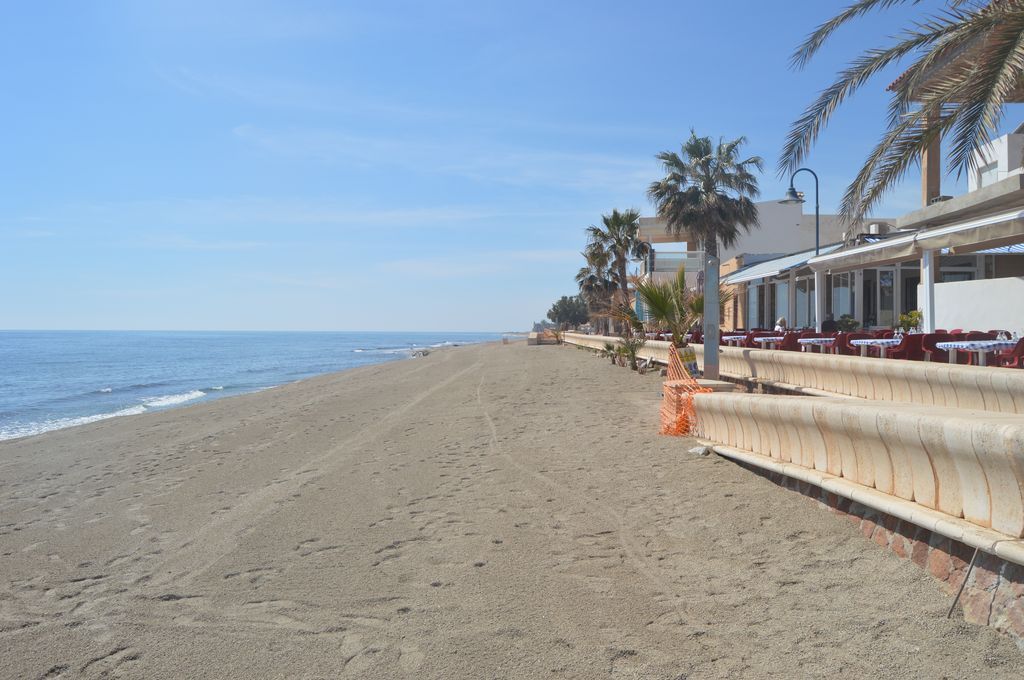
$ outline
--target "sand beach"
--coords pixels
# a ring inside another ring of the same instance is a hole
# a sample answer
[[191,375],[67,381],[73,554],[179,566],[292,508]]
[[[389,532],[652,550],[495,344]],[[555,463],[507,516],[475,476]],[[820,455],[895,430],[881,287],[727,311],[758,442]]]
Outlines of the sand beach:
[[0,677],[19,678],[430,678],[1023,677],[1024,652],[992,630],[944,618],[951,600],[923,570],[875,546],[846,521],[724,459],[687,454],[688,440],[657,435],[660,378],[619,368],[582,350],[520,343],[454,347],[414,360],[362,368],[196,406],[111,420],[0,444]]

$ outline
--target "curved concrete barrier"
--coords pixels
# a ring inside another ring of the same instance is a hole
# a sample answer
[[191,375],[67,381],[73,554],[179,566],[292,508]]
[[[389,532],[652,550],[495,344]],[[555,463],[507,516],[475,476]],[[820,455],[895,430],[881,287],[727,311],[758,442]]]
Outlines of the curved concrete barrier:
[[1024,419],[1016,415],[878,401],[853,401],[849,399],[717,393],[694,395],[697,437],[845,480],[1012,537],[1024,537]]
[[[841,395],[870,400],[892,401],[994,412],[1024,414],[1024,370],[959,365],[787,351],[723,347],[720,354],[720,371],[723,376],[740,380],[749,380],[829,395]],[[566,333],[564,342],[600,350],[606,342],[617,342],[619,338]],[[648,341],[640,355],[667,363],[670,342]],[[703,345],[693,345],[699,365],[703,364]]]

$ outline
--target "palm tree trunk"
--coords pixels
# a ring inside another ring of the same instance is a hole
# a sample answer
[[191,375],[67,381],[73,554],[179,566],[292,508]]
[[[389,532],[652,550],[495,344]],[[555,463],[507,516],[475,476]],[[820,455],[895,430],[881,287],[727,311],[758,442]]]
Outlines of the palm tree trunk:
[[[619,260],[618,265],[621,286],[623,301],[624,306],[631,306],[630,302],[628,286],[626,260],[623,258]],[[629,325],[625,323],[624,334],[629,335],[631,330],[628,326]]]
[[719,380],[720,312],[719,290],[720,264],[718,256],[717,237],[706,240],[705,247],[704,306],[703,310],[704,358],[704,378],[714,380]]

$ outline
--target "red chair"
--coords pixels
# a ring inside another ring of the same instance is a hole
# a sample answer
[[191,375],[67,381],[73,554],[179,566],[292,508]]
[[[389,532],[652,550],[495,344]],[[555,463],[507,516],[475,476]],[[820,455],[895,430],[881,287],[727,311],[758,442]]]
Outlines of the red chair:
[[950,331],[951,336],[952,335],[958,335],[964,332],[962,328],[955,328]]
[[888,358],[918,361],[923,361],[925,356],[924,350],[922,346],[923,334],[906,334],[899,345],[886,353]]
[[760,349],[766,345],[756,342],[756,338],[763,337],[769,337],[777,335],[773,332],[762,331],[753,331],[748,333],[742,344],[743,347]]
[[[968,341],[991,340],[996,339],[996,334],[992,332],[987,332],[973,331],[965,334],[963,339]],[[976,352],[958,352],[957,363],[965,365],[978,365],[978,360],[979,354]]]
[[798,341],[801,336],[799,333],[790,331],[785,333],[783,341],[779,344],[779,349],[789,351],[800,351],[802,348]]
[[1011,349],[998,354],[997,357],[997,362],[999,366],[1010,368],[1024,368],[1024,338],[1021,338],[1016,345]]
[[852,333],[842,334],[836,339],[836,345],[839,354],[851,356],[856,356],[860,355],[860,348],[849,343],[853,340],[873,338],[872,334],[864,332],[850,332]]
[[937,348],[935,343],[951,341],[954,338],[948,333],[932,333],[922,335],[922,348],[925,360],[936,362],[948,362],[948,352]]

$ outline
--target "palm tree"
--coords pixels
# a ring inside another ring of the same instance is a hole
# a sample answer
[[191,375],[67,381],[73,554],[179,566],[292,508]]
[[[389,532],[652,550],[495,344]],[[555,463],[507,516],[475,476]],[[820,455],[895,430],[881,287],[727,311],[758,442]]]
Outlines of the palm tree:
[[[634,285],[638,295],[645,306],[651,319],[671,332],[673,344],[679,347],[686,346],[685,335],[703,320],[704,295],[686,288],[685,269],[680,268],[675,279],[671,281],[635,280]],[[733,295],[730,291],[719,288],[720,311],[732,300]]]
[[678,347],[686,345],[685,335],[697,321],[697,315],[693,314],[691,295],[685,285],[685,270],[681,267],[674,281],[656,281],[652,278],[645,280],[635,280],[634,285],[638,295],[645,306],[650,317],[663,328],[667,328],[672,333],[672,343]]
[[719,374],[718,365],[720,309],[718,244],[729,247],[735,244],[741,233],[758,225],[758,211],[753,199],[759,195],[758,182],[751,169],[763,170],[763,161],[758,155],[740,160],[740,149],[746,142],[745,137],[713,144],[710,137],[698,137],[691,129],[691,136],[682,146],[682,155],[672,152],[662,152],[656,156],[663,164],[667,176],[649,186],[648,195],[655,205],[659,216],[665,219],[669,230],[677,236],[684,234],[700,242],[705,252],[704,298],[711,302],[704,317],[704,376],[716,380]]
[[621,293],[621,301],[628,305],[630,300],[628,286],[627,264],[629,260],[645,257],[649,251],[649,244],[639,238],[639,211],[631,209],[621,212],[615,208],[611,214],[602,216],[602,226],[591,225],[587,229],[589,240],[586,252],[603,251],[609,257],[609,267]]
[[606,318],[600,315],[610,306],[611,297],[617,287],[609,268],[609,254],[602,248],[589,248],[582,253],[586,262],[585,266],[581,267],[575,277],[581,296],[586,303],[592,318]]
[[[1002,119],[1004,103],[1020,100],[1024,63],[1024,4],[1019,0],[948,0],[946,7],[909,25],[886,47],[868,49],[851,62],[793,124],[780,159],[779,173],[792,172],[803,162],[819,134],[839,106],[881,70],[908,57],[914,61],[893,86],[885,132],[846,191],[841,211],[848,220],[859,220],[902,179],[908,169],[919,161],[922,152],[948,132],[953,134],[947,157],[949,168],[961,173],[974,165],[974,151],[987,144]],[[795,52],[790,62],[797,68],[803,68],[840,27],[873,10],[917,3],[921,0],[858,0],[816,29]]]

